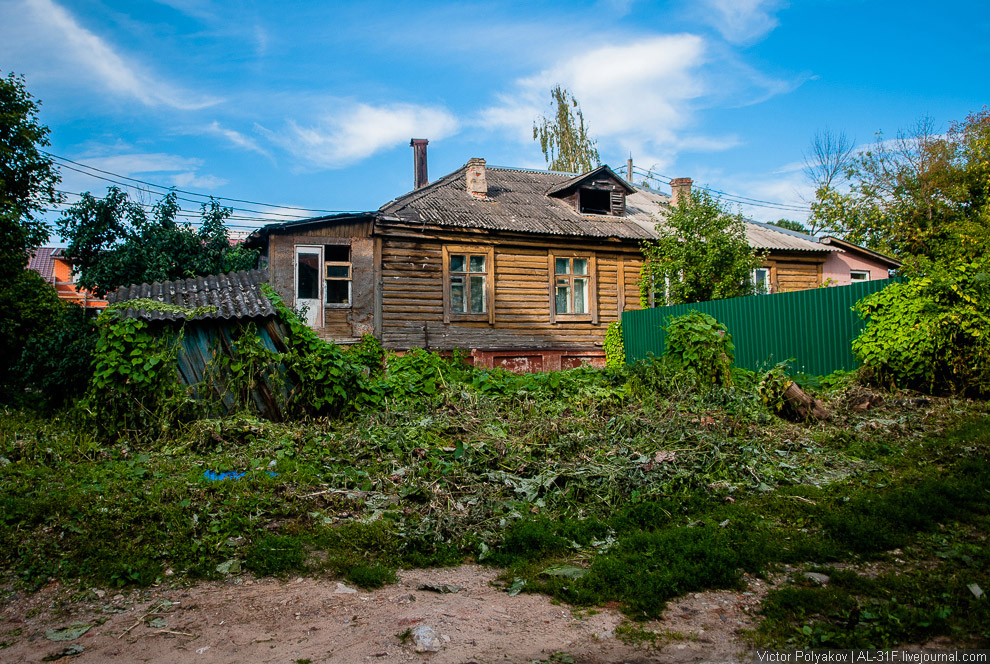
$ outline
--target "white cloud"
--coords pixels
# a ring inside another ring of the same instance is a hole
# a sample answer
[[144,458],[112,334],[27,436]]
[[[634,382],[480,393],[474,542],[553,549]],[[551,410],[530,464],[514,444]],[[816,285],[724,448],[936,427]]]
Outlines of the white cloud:
[[564,60],[537,74],[517,81],[513,90],[499,95],[497,104],[481,111],[479,124],[487,128],[507,130],[517,135],[520,141],[531,142],[533,121],[546,112],[549,89],[558,84],[568,90],[578,101],[593,135],[602,142],[614,143],[619,150],[640,155],[659,152],[665,154],[677,142],[677,132],[690,122],[692,103],[708,93],[699,70],[706,63],[706,45],[700,37],[687,34],[654,37],[622,45],[608,45],[589,50]]
[[199,175],[194,172],[184,172],[170,176],[173,185],[179,188],[191,188],[212,190],[220,187],[230,182],[225,179],[210,175]]
[[46,74],[79,81],[90,81],[98,84],[100,94],[110,93],[135,99],[147,106],[167,106],[182,110],[195,110],[219,103],[218,99],[194,94],[176,87],[146,71],[139,65],[120,54],[102,38],[81,25],[71,14],[52,0],[22,0],[22,9],[16,22],[9,21],[1,36],[8,42],[3,51],[8,54],[12,52],[22,59],[40,60]]
[[698,112],[706,108],[753,104],[793,88],[796,83],[780,81],[767,76],[740,61],[734,52],[723,44],[709,42],[697,34],[657,35],[636,41],[602,45],[562,59],[536,74],[517,80],[511,89],[497,95],[495,104],[480,111],[477,124],[486,128],[510,132],[522,143],[532,145],[532,128],[535,120],[549,111],[549,90],[559,84],[570,92],[579,103],[592,136],[598,140],[599,152],[605,159],[632,154],[638,164],[651,164],[663,169],[674,162],[679,151],[716,152],[741,145],[741,138],[732,134],[704,135],[691,131],[698,120]]
[[718,30],[727,41],[737,44],[751,43],[761,38],[778,26],[778,21],[774,13],[787,4],[782,0],[704,0],[696,5],[701,18]]
[[313,122],[305,125],[290,119],[285,129],[279,132],[265,131],[272,141],[310,165],[321,168],[339,168],[361,160],[381,151],[398,146],[414,137],[425,137],[434,140],[449,136],[457,131],[458,123],[448,111],[442,108],[403,104],[376,106],[363,103],[336,103],[340,108],[325,112]]
[[204,133],[212,134],[220,136],[224,138],[234,145],[249,151],[252,151],[267,157],[271,158],[271,154],[263,148],[253,139],[235,130],[229,129],[220,125],[218,121],[215,121],[203,129]]
[[81,164],[103,171],[95,177],[86,173],[81,173],[85,168],[63,171],[63,188],[75,192],[90,191],[97,192],[113,184],[102,177],[118,181],[120,186],[133,194],[138,194],[141,201],[152,202],[162,196],[160,191],[116,176],[130,177],[164,187],[173,186],[187,188],[212,190],[226,184],[227,180],[212,175],[200,173],[202,160],[164,153],[140,153],[106,154],[107,149],[94,146],[88,154],[72,158]]

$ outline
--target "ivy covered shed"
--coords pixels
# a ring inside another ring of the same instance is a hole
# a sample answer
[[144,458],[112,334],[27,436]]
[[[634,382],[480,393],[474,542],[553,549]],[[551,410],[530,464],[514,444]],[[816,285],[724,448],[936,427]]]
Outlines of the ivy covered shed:
[[[257,341],[264,350],[273,353],[284,353],[287,349],[288,331],[263,287],[267,280],[266,272],[261,269],[148,284],[138,284],[119,288],[106,296],[111,308],[117,309],[122,317],[145,320],[156,333],[174,338],[177,369],[181,383],[199,390],[209,390],[226,411],[234,409],[237,401],[218,374],[226,372],[232,361],[243,361],[243,355],[235,352],[238,342],[247,336]],[[260,414],[271,419],[283,419],[280,405],[284,400],[275,395],[291,387],[285,384],[284,372],[276,370],[271,379],[246,386]]]

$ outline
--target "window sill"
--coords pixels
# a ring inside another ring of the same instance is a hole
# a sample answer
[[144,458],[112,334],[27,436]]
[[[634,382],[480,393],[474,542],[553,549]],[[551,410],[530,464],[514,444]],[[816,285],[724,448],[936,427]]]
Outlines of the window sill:
[[564,314],[556,313],[554,322],[557,323],[588,322],[589,323],[593,322],[593,314]]
[[349,304],[336,304],[324,303],[324,309],[351,309],[353,305],[348,303]]

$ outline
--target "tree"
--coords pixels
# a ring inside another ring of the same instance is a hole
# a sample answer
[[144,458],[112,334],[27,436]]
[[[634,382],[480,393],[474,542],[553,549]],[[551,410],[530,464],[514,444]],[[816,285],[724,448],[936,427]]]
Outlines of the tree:
[[61,178],[51,158],[41,152],[40,148],[48,146],[49,129],[38,121],[39,105],[26,90],[23,78],[11,73],[0,79],[0,283],[8,283],[17,278],[27,265],[28,251],[45,243],[49,236],[48,226],[40,216],[48,207],[58,204],[62,200],[56,188]]
[[794,231],[808,234],[810,230],[800,223],[792,220],[782,218],[776,221],[770,222],[768,224],[781,228]]
[[812,206],[812,218],[817,225],[832,229],[849,240],[901,258],[924,257],[938,261],[973,258],[986,249],[986,239],[990,230],[990,163],[990,110],[985,108],[962,122],[953,122],[947,132],[939,133],[930,119],[924,117],[908,132],[899,132],[895,139],[886,139],[881,133],[871,148],[852,158],[846,172],[850,188],[844,192],[831,185],[819,188]]
[[713,300],[748,295],[754,292],[752,272],[763,263],[763,256],[757,254],[747,241],[744,222],[741,214],[730,214],[719,199],[704,191],[693,193],[670,211],[666,218],[657,222],[658,240],[644,242],[643,251],[645,260],[640,279],[642,306],[656,306]]
[[23,78],[10,74],[0,78],[0,395],[5,401],[16,395],[17,376],[13,369],[29,339],[53,327],[59,319],[60,303],[54,290],[36,273],[26,269],[29,251],[47,241],[50,233],[41,213],[61,200],[56,188],[60,180],[58,171],[50,157],[41,152],[41,148],[47,146],[49,129],[38,121],[39,105],[26,90]]
[[581,173],[591,170],[601,164],[595,141],[589,137],[582,112],[577,101],[569,92],[558,85],[551,90],[551,98],[554,109],[553,120],[543,116],[533,125],[533,139],[538,140],[550,170],[572,173]]
[[57,222],[58,231],[69,241],[65,252],[71,259],[81,287],[89,289],[101,296],[123,285],[161,281],[253,268],[257,259],[257,251],[230,246],[225,221],[232,212],[213,199],[201,206],[201,224],[198,231],[187,224],[178,224],[177,219],[180,209],[175,192],[169,193],[153,206],[150,218],[142,206],[130,200],[127,194],[112,186],[103,199],[86,192],[79,201],[64,212]]

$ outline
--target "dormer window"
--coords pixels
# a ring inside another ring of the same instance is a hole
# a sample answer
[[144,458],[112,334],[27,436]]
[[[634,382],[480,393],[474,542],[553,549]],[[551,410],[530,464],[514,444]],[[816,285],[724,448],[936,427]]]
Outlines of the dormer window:
[[611,191],[606,189],[602,189],[587,187],[582,187],[579,191],[579,198],[580,212],[584,214],[591,214],[608,215],[612,214]]
[[579,214],[623,217],[626,213],[626,196],[636,191],[606,166],[602,166],[589,173],[581,175],[559,184],[549,190],[547,195],[569,203]]

